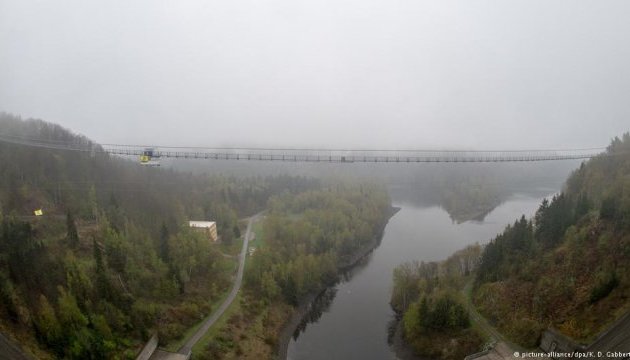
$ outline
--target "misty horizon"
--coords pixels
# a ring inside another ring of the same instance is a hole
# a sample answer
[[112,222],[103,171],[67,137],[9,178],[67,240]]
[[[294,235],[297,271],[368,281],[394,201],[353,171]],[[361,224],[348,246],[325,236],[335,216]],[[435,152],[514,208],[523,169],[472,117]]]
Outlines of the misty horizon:
[[625,18],[630,6],[626,1],[600,2],[487,1],[473,4],[463,1],[428,3],[371,1],[318,2],[314,3],[285,1],[232,3],[193,2],[173,4],[110,2],[104,4],[76,1],[60,3],[16,2],[0,4],[0,42],[7,51],[0,60],[0,111],[54,122],[101,143],[117,143],[195,146],[335,148],[352,149],[541,149],[601,147],[628,130],[630,83],[630,27]]

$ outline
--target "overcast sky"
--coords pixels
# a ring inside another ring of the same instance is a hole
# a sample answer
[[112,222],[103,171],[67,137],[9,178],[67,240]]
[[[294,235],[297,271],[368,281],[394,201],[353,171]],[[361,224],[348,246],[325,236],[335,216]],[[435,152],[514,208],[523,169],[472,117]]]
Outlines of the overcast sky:
[[630,129],[630,1],[537,0],[511,1],[328,0],[116,1],[63,0],[59,1],[0,0],[0,110],[55,122],[101,142],[185,145],[293,146],[370,148],[474,148],[479,149],[585,147],[606,145],[610,138]]

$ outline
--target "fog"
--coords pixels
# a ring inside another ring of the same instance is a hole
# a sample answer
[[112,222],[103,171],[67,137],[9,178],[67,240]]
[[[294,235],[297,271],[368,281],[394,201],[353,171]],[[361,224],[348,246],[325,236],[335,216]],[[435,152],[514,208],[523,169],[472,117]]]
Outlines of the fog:
[[481,1],[303,0],[181,1],[5,1],[0,1],[0,110],[59,123],[99,142],[166,145],[385,148],[513,149],[520,148],[563,148],[605,146],[612,137],[627,131],[630,117],[630,26],[628,1]]

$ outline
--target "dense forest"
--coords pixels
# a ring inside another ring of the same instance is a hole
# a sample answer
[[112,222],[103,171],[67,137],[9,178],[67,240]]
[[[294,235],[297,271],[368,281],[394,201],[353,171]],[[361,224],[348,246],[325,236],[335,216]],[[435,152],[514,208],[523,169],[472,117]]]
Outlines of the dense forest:
[[[141,344],[152,332],[159,331],[161,341],[167,342],[181,336],[186,329],[212,311],[210,305],[221,297],[229,287],[236,262],[223,254],[236,246],[241,232],[239,219],[264,209],[271,195],[294,194],[321,187],[319,181],[287,176],[237,178],[176,172],[172,170],[143,167],[133,161],[97,152],[53,150],[1,142],[0,148],[0,330],[16,340],[36,358],[132,358]],[[89,149],[98,145],[57,125],[38,120],[26,120],[4,113],[0,115],[0,128],[3,136],[79,145]],[[187,228],[187,220],[216,220],[221,244],[211,244],[207,238]],[[43,215],[35,216],[33,211],[41,209]]]
[[435,343],[438,338],[442,343],[478,338],[472,349],[479,349],[484,340],[478,335],[469,335],[469,316],[466,305],[471,297],[477,310],[499,329],[510,340],[526,348],[536,347],[544,330],[552,326],[578,342],[589,343],[608,325],[630,310],[630,277],[630,155],[630,134],[625,134],[621,139],[615,138],[605,153],[582,164],[567,180],[563,191],[549,200],[544,200],[531,220],[521,217],[483,247],[473,246],[458,252],[444,262],[425,264],[403,264],[395,270],[392,306],[403,315],[404,337],[416,352],[440,358],[455,358],[450,352]]
[[427,357],[443,359],[461,359],[480,350],[485,342],[484,336],[472,327],[463,289],[473,276],[473,271],[477,265],[482,248],[476,244],[455,253],[444,261],[426,263],[410,262],[399,265],[394,271],[393,277],[394,283],[391,300],[391,306],[402,318],[402,336],[416,354]]
[[568,336],[583,343],[589,343],[609,324],[630,309],[630,237],[630,134],[626,134],[620,139],[615,137],[605,153],[583,164],[568,178],[564,191],[540,205],[533,219],[522,218],[507,228],[484,248],[476,276],[473,296],[478,308],[515,342],[527,347],[535,346],[545,328],[552,326]]
[[336,183],[317,190],[311,190],[292,196],[286,194],[272,197],[269,203],[269,210],[262,224],[264,234],[256,251],[248,262],[245,277],[245,290],[240,299],[239,310],[234,313],[198,356],[210,359],[260,359],[273,358],[278,345],[279,334],[297,305],[309,295],[318,293],[336,281],[340,269],[349,266],[357,257],[377,244],[387,221],[392,212],[388,195],[384,187],[368,184],[353,185]]

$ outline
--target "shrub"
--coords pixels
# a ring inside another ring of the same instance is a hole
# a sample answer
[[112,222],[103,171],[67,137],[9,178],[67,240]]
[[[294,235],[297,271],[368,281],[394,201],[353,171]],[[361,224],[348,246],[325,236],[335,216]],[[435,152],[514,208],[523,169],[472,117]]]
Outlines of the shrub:
[[590,298],[590,303],[593,304],[609,295],[619,284],[619,280],[615,272],[611,272],[600,277],[597,283],[592,290]]
[[522,318],[522,319],[515,321],[511,328],[510,334],[512,339],[517,343],[527,348],[535,348],[538,344],[543,328],[539,323],[531,319],[527,318]]

